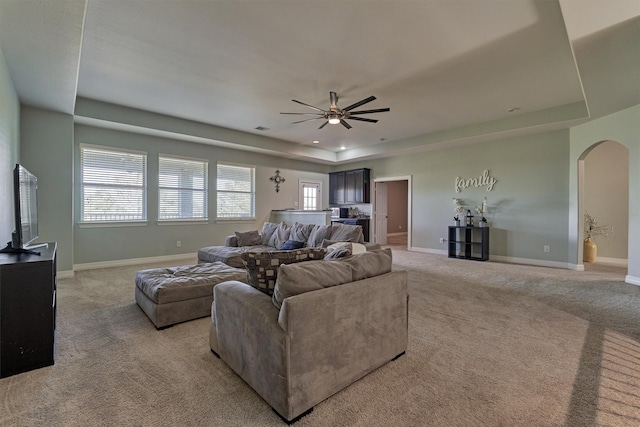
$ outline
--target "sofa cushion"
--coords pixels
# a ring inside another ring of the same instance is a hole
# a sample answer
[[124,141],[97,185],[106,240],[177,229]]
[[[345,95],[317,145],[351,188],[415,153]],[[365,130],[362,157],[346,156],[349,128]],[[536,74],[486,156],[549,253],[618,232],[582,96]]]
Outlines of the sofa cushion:
[[291,226],[281,222],[276,229],[271,237],[269,241],[269,245],[279,250],[285,242],[289,239],[291,228]]
[[313,260],[322,260],[327,250],[323,248],[304,248],[302,249],[287,251],[276,251],[259,253],[247,252],[240,255],[247,272],[247,283],[259,290],[269,295],[272,295],[278,274],[279,268],[282,264],[287,264]]
[[353,225],[338,223],[334,223],[331,228],[331,232],[330,236],[325,238],[334,241],[344,241],[349,242],[364,243],[364,236],[362,230],[362,226],[357,225]]
[[311,261],[303,264],[295,265],[282,265],[280,269],[273,293],[272,302],[280,310],[283,300],[289,297],[308,292],[351,282],[353,275],[351,266],[345,263],[338,261]]
[[340,262],[350,265],[353,272],[353,281],[361,280],[367,278],[376,276],[390,272],[392,268],[392,253],[390,248],[382,249],[363,252],[358,254],[341,260]]
[[262,238],[262,245],[268,246],[271,238],[277,228],[279,224],[277,223],[265,222],[263,225],[262,232],[260,233]]
[[292,226],[290,234],[289,239],[302,242],[306,244],[313,229],[315,225],[313,224],[304,224],[296,222]]
[[253,231],[241,232],[236,231],[235,233],[237,241],[237,246],[254,246],[262,244],[262,239],[258,231],[259,230],[251,230]]
[[305,244],[303,241],[292,240],[288,240],[281,246],[280,250],[293,250],[303,248]]
[[307,246],[315,248],[322,247],[322,243],[324,239],[328,239],[331,233],[332,225],[315,225],[312,230],[309,237],[307,242]]

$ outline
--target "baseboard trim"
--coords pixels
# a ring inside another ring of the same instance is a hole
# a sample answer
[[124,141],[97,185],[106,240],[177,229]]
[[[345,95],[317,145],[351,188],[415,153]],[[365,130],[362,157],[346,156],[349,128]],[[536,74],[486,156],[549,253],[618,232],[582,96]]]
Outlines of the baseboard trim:
[[[580,271],[585,270],[583,266],[562,262],[532,259],[519,258],[494,255],[489,255],[489,261],[494,261],[515,264],[520,264],[563,269],[571,269]],[[448,256],[448,251],[435,249],[415,247],[408,248],[411,251]]]
[[625,282],[630,284],[640,286],[640,277],[630,276],[632,275],[627,275],[625,278]]
[[74,278],[75,275],[74,270],[67,270],[63,271],[57,271],[56,273],[56,277],[61,279]]
[[149,263],[164,262],[182,262],[187,260],[192,264],[197,258],[197,253],[192,253],[188,254],[181,254],[152,257],[126,259],[98,262],[91,263],[75,264],[74,267],[74,271],[79,271],[115,267]]
[[618,266],[622,266],[627,267],[628,265],[628,260],[626,259],[614,258],[601,257],[597,257],[596,262],[597,263],[613,265]]
[[409,251],[413,251],[418,252],[425,253],[448,256],[448,251],[446,250],[441,250],[425,248],[417,247],[413,246],[409,248]]

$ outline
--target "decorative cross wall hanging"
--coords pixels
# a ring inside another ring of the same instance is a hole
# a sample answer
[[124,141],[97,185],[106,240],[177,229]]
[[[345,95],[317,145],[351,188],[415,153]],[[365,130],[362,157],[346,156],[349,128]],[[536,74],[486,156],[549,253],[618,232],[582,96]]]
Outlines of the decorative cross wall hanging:
[[275,175],[271,177],[270,178],[271,181],[275,182],[275,191],[278,192],[279,192],[280,186],[281,183],[285,182],[285,178],[281,176],[280,177],[280,172],[281,171],[277,170],[275,171]]

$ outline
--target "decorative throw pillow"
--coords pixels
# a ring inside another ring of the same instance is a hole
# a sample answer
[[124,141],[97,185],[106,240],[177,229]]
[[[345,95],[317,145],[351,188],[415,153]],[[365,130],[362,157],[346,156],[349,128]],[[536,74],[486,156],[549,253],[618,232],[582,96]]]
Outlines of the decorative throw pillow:
[[262,239],[257,230],[251,230],[253,231],[241,232],[235,232],[237,240],[237,246],[253,246],[262,244]]
[[289,238],[290,240],[294,240],[302,242],[306,244],[313,229],[315,225],[313,224],[304,224],[296,222],[292,226]]
[[332,225],[315,225],[310,234],[309,238],[307,242],[307,246],[317,248],[322,246],[322,243],[325,238],[328,238],[331,233]]
[[273,234],[277,228],[279,224],[278,223],[264,222],[261,234],[262,238],[262,245],[269,245],[269,242]]
[[291,251],[277,251],[256,253],[248,252],[241,254],[241,258],[247,270],[247,280],[248,284],[269,295],[272,295],[278,273],[278,269],[280,265],[294,263],[311,260],[322,260],[326,253],[326,249],[305,248]]
[[270,239],[268,245],[273,247],[279,250],[283,244],[288,240],[290,235],[291,226],[281,222],[276,229]]
[[292,250],[299,249],[304,247],[304,242],[300,241],[292,240],[287,240],[280,248],[280,250]]
[[358,225],[352,225],[337,223],[332,226],[331,235],[326,238],[335,241],[341,241],[363,243],[364,241],[364,236],[362,230],[362,226]]

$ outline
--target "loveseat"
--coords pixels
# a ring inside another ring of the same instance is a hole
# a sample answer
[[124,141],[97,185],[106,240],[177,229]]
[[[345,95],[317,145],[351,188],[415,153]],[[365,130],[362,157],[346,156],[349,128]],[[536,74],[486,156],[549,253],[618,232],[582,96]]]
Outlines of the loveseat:
[[225,362],[268,403],[283,420],[289,423],[310,412],[314,406],[406,351],[408,335],[408,300],[406,271],[391,269],[391,250],[386,249],[369,251],[337,260],[309,261],[280,265],[275,287],[271,295],[239,281],[224,282],[215,287],[210,329],[210,346],[212,351]]
[[198,250],[198,263],[222,262],[232,267],[241,268],[245,267],[241,258],[242,253],[258,253],[298,249],[306,247],[313,248],[320,248],[336,242],[350,242],[364,245],[367,250],[379,249],[380,245],[373,243],[365,243],[361,225],[356,225],[336,223],[325,225],[295,223],[290,225],[283,222],[279,223],[265,222],[261,232],[254,230],[236,233],[226,237],[225,245],[204,247]]

